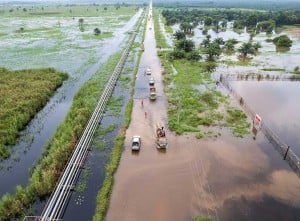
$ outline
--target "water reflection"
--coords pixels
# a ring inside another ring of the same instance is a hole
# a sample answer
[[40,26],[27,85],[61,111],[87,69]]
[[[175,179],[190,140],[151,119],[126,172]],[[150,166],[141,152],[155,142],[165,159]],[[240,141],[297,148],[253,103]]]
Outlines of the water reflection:
[[241,96],[242,96],[247,103],[255,112],[259,113],[267,124],[287,145],[290,145],[295,152],[300,156],[300,140],[298,131],[300,130],[300,106],[298,102],[300,91],[300,82],[291,82],[283,81],[279,82],[275,81],[267,82],[269,81],[262,81],[258,82],[256,81],[250,82],[232,81],[231,85],[236,92]]

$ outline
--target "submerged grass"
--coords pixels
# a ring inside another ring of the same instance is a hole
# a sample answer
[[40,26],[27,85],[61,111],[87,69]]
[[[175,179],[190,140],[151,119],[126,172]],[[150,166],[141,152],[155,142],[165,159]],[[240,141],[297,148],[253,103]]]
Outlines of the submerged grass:
[[51,140],[49,142],[43,154],[43,156],[32,171],[31,177],[28,186],[24,188],[18,187],[21,190],[14,195],[6,194],[3,196],[0,202],[0,220],[8,220],[23,214],[25,208],[26,208],[35,200],[37,196],[41,197],[50,194],[54,187],[69,158],[71,155],[76,143],[77,143],[84,128],[103,90],[104,86],[113,70],[120,58],[121,54],[118,53],[110,57],[108,61],[101,70],[100,70],[89,80],[82,86],[75,96],[71,107],[64,121],[60,124]]
[[35,114],[45,105],[56,89],[62,85],[63,81],[68,78],[67,74],[55,70],[51,68],[41,69],[32,69],[26,70],[10,71],[4,68],[0,68],[0,104],[1,102],[0,111],[0,118],[1,122],[0,127],[0,160],[9,156],[9,153],[5,146],[12,145],[16,142],[19,132],[25,127]]
[[279,68],[263,68],[260,70],[267,71],[279,71],[280,72],[285,71],[285,69]]
[[[130,126],[131,116],[133,105],[133,95],[134,91],[132,89],[131,94],[131,98],[128,102],[125,111],[125,119],[123,127],[120,129],[119,134],[116,138],[114,144],[110,157],[110,159],[106,167],[105,179],[101,188],[97,196],[97,202],[95,214],[92,221],[101,221],[105,220],[105,216],[108,208],[109,207],[110,197],[112,191],[113,185],[113,177],[119,165],[120,160],[123,150],[124,142],[126,133],[126,129]],[[133,76],[136,76],[140,62],[141,57],[142,53],[142,49],[138,53],[138,57],[137,62],[135,68],[133,72]],[[146,21],[145,19],[142,41],[144,41],[145,35],[145,31]],[[132,86],[134,85],[135,81],[132,81]]]
[[92,39],[101,40],[108,38],[109,38],[113,37],[113,33],[111,32],[104,32],[98,35],[93,35],[95,34],[86,35],[88,34],[83,35],[83,39],[86,40]]
[[118,8],[114,6],[106,5],[105,6],[96,4],[94,5],[59,5],[53,6],[55,5],[43,6],[26,6],[22,7],[16,6],[7,6],[1,7],[2,14],[0,12],[0,17],[54,17],[52,16],[59,17],[76,17],[80,16],[87,17],[92,17],[101,15],[101,17],[105,16],[106,17],[111,17],[115,18],[120,16],[125,17],[133,14],[137,10],[137,6],[122,6]]
[[205,216],[196,216],[198,217],[194,217],[192,221],[212,221],[212,218]]
[[159,19],[160,11],[158,9],[154,8],[153,11],[153,18],[152,18],[154,21],[154,27],[156,43],[156,47],[159,48],[169,48],[170,46],[168,45],[166,40],[164,36],[161,32],[159,23]]
[[163,61],[164,67],[164,83],[169,86],[165,89],[169,105],[168,106],[169,127],[178,134],[182,134],[185,132],[195,132],[197,138],[210,137],[210,133],[206,132],[213,126],[224,126],[230,128],[235,136],[241,137],[248,133],[249,133],[249,125],[243,112],[240,110],[229,106],[229,99],[220,92],[216,90],[216,82],[212,80],[211,72],[207,71],[207,62],[193,62],[183,59],[171,61],[166,59],[169,55],[164,55],[165,52],[161,52],[160,56]]

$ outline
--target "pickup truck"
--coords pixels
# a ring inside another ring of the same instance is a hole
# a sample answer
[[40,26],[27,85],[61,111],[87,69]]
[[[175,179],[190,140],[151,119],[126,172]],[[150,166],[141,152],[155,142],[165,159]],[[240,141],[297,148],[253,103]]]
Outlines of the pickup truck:
[[156,88],[152,86],[150,87],[149,96],[150,100],[156,100]]
[[158,149],[166,149],[168,144],[166,137],[166,133],[164,129],[164,127],[157,127],[156,132],[156,145]]

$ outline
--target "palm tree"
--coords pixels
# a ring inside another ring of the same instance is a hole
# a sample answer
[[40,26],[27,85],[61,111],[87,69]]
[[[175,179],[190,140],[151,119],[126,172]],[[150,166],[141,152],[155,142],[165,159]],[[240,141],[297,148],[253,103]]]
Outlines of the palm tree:
[[246,58],[248,54],[252,54],[254,53],[254,49],[252,44],[250,43],[252,42],[247,42],[249,43],[243,43],[239,49],[238,50],[242,55],[245,59]]
[[194,41],[190,40],[181,40],[176,44],[176,48],[180,50],[184,50],[186,52],[190,52],[194,50],[195,46],[195,45]]
[[78,20],[79,28],[81,31],[84,31],[84,20],[85,19],[81,18]]
[[230,41],[226,41],[224,47],[225,50],[229,51],[233,51],[234,49],[234,44]]
[[184,32],[180,31],[176,31],[173,35],[177,40],[185,39],[186,37]]
[[257,42],[252,45],[255,51],[259,51],[257,50],[262,47],[260,43],[258,42]]
[[99,28],[95,28],[94,31],[94,35],[96,35],[96,36],[100,34],[101,34],[101,30]]
[[207,46],[209,47],[206,47],[205,52],[206,55],[207,53],[207,61],[214,61],[216,57],[218,57],[221,53],[221,49],[219,45],[220,44],[218,44],[214,42],[215,43],[211,43]]

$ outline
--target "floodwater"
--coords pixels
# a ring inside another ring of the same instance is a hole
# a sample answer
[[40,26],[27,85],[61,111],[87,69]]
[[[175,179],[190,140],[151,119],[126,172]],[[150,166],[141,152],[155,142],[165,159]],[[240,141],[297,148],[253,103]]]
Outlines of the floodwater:
[[[0,66],[17,69],[50,66],[62,71],[66,71],[71,76],[50,100],[44,108],[39,112],[22,133],[20,140],[13,149],[11,158],[0,163],[0,175],[1,179],[0,186],[0,196],[7,192],[14,193],[16,185],[26,185],[29,178],[29,170],[35,163],[41,155],[43,148],[52,135],[59,124],[64,118],[72,103],[73,97],[82,84],[92,76],[110,56],[121,50],[125,45],[128,36],[127,32],[132,30],[135,26],[136,22],[143,11],[140,10],[128,21],[120,27],[113,27],[109,30],[115,33],[113,37],[102,41],[96,40],[90,40],[84,43],[82,41],[75,38],[73,29],[78,29],[77,21],[69,20],[61,21],[62,24],[66,24],[66,28],[62,29],[64,38],[57,37],[56,42],[58,51],[50,52],[46,50],[38,54],[27,53],[25,57],[22,53],[23,47],[29,47],[30,42],[23,41],[32,41],[32,51],[36,50],[35,45],[44,45],[44,41],[29,39],[21,37],[11,49],[10,46],[5,47],[5,42],[11,45],[14,39],[7,39],[1,36]],[[20,45],[20,57],[16,57],[16,50]],[[9,22],[21,22],[12,18]],[[20,62],[20,65],[16,65],[15,61]],[[27,24],[36,24],[34,21]],[[92,20],[97,18],[86,18]],[[45,20],[45,25],[49,24]]]
[[164,36],[168,45],[169,46],[173,46],[174,44],[172,38],[172,37],[169,32],[168,34],[165,29],[164,22],[163,24],[161,17],[161,13],[159,16],[159,24],[161,32]]
[[[167,112],[159,60],[156,53],[154,33],[147,28],[146,36],[144,44],[145,50],[141,60],[140,70],[137,77],[134,104],[131,124],[127,131],[124,150],[118,170],[114,178],[114,185],[109,208],[106,219],[110,221],[125,220],[131,221],[138,220],[150,221],[154,220],[175,221],[191,220],[195,215],[210,215],[216,220],[255,220],[259,221],[268,220],[276,221],[289,220],[300,220],[300,180],[262,134],[258,133],[255,140],[249,135],[242,139],[233,137],[227,129],[219,129],[222,136],[214,140],[198,140],[192,135],[176,136],[167,129],[168,149],[164,152],[156,150],[155,143],[155,126],[159,124],[167,127]],[[146,66],[151,66],[159,97],[155,102],[149,102],[146,96],[148,88],[148,77],[143,74]],[[140,135],[142,139],[142,146],[139,153],[132,153],[130,146],[131,135]],[[148,27],[152,25],[152,20],[148,22]],[[144,106],[140,105],[143,98]]]
[[229,83],[237,93],[244,98],[245,102],[257,113],[261,116],[263,120],[279,137],[285,143],[291,147],[298,156],[300,156],[300,139],[299,135],[300,127],[300,106],[298,102],[300,98],[300,82],[276,81],[233,81]]
[[[109,160],[109,156],[114,145],[114,140],[118,133],[124,121],[125,109],[130,97],[130,87],[125,86],[122,82],[119,81],[114,90],[112,97],[117,98],[121,98],[120,110],[117,114],[112,111],[106,110],[106,114],[101,121],[101,127],[106,128],[111,125],[115,125],[114,130],[106,135],[101,140],[104,144],[104,148],[99,150],[97,147],[97,141],[94,141],[91,146],[92,151],[89,153],[85,162],[85,167],[81,174],[77,184],[77,190],[80,185],[86,185],[83,191],[77,191],[72,194],[65,212],[62,219],[66,221],[81,220],[92,220],[95,212],[96,204],[96,198],[99,190],[101,189],[103,181],[105,177],[105,166]],[[130,54],[125,65],[121,76],[124,77],[132,78],[132,72],[127,69],[133,70],[135,64],[137,51],[133,51],[135,52]],[[133,62],[128,62],[131,57],[135,57]],[[93,140],[97,140],[96,136]],[[140,35],[143,34],[141,30]]]

